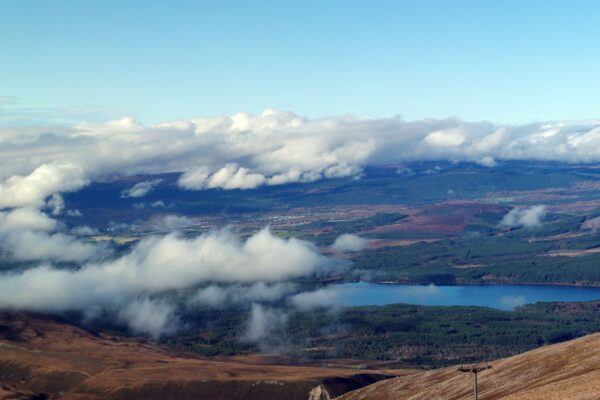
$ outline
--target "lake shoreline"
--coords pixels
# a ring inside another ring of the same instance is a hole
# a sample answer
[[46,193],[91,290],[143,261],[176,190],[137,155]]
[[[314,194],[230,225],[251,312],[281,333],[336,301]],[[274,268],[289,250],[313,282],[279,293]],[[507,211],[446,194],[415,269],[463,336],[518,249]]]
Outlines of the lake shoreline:
[[518,286],[539,286],[562,287],[593,288],[596,289],[600,289],[600,284],[557,283],[527,282],[489,281],[476,282],[472,281],[459,281],[452,283],[437,283],[431,282],[427,283],[415,281],[377,281],[358,280],[347,282],[348,283],[357,283],[362,282],[371,284],[386,285],[399,285],[422,286],[427,286],[432,284],[436,286],[480,286],[495,285]]
[[541,302],[577,302],[600,301],[600,287],[566,285],[514,284],[501,283],[436,285],[432,283],[426,284],[415,284],[397,283],[390,281],[379,282],[355,281],[356,282],[336,285],[336,289],[342,303],[347,306],[361,306],[370,305],[377,306],[393,304],[408,304],[426,306],[480,306],[509,311],[521,306]]

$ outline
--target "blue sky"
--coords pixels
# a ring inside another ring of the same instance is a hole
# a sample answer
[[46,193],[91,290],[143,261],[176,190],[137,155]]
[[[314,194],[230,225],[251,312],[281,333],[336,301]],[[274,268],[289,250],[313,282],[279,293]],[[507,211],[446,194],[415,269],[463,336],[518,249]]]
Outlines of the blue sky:
[[41,110],[86,119],[100,118],[120,114],[132,114],[146,123],[204,115],[230,114],[242,111],[257,113],[268,107],[292,111],[312,117],[345,114],[380,117],[400,115],[407,119],[457,117],[465,119],[513,123],[546,120],[599,118],[600,78],[600,1],[490,1],[280,1],[59,1],[3,0],[0,4],[0,95],[14,97],[4,111],[32,115]]

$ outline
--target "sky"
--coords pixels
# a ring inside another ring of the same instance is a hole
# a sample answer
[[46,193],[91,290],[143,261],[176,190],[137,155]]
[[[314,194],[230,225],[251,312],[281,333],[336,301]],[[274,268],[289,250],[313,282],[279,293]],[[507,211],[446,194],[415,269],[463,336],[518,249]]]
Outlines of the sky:
[[399,115],[408,120],[454,117],[469,121],[488,121],[511,124],[555,120],[573,120],[598,118],[597,100],[600,96],[600,26],[600,1],[425,0],[408,1],[135,1],[63,1],[5,0],[0,3],[0,97],[0,124],[36,124],[52,121],[102,120],[128,114],[148,124],[197,116],[231,115],[238,112],[259,113],[268,108],[291,111],[310,118],[352,114],[361,117],[390,117]]

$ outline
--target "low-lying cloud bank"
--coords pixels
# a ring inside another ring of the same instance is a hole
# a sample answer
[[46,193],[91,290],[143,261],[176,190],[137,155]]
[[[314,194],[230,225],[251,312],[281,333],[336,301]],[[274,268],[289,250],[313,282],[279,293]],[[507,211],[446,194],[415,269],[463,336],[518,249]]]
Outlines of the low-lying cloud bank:
[[[247,302],[274,301],[293,291],[293,286],[286,282],[291,279],[325,273],[338,267],[338,261],[321,255],[315,246],[308,242],[295,239],[282,239],[272,235],[267,228],[242,241],[227,228],[190,239],[183,238],[174,233],[163,236],[144,239],[123,256],[108,261],[87,263],[77,270],[54,268],[46,265],[0,276],[0,308],[9,308],[57,312],[75,309],[84,312],[89,319],[107,312],[111,313],[137,333],[147,333],[155,337],[174,331],[177,319],[177,307],[159,295],[168,290],[185,289],[204,284],[211,284],[188,299],[188,305],[200,304],[218,306],[227,301]],[[29,225],[50,225],[43,217],[34,214],[25,219]],[[12,215],[13,225],[20,221]]]
[[[346,116],[310,119],[293,113],[268,110],[259,115],[242,114],[164,122],[149,127],[129,117],[100,123],[81,122],[72,126],[31,128],[15,127],[0,127],[0,208],[40,207],[47,197],[55,193],[77,190],[96,177],[104,174],[182,172],[178,185],[183,189],[200,190],[211,188],[242,189],[335,177],[358,176],[364,166],[418,160],[472,161],[493,168],[497,160],[516,159],[560,160],[570,162],[585,162],[600,161],[600,124],[597,120],[572,123],[554,122],[504,126],[486,122],[471,123],[455,119],[408,121],[398,118],[358,118]],[[148,181],[123,193],[124,197],[141,197],[151,191],[156,182]]]

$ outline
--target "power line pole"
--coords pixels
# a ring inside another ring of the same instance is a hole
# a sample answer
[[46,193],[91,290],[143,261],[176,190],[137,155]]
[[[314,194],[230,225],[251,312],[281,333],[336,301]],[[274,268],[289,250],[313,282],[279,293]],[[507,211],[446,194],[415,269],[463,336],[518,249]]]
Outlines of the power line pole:
[[459,372],[472,373],[473,375],[474,400],[478,400],[478,386],[477,375],[478,373],[488,369],[492,369],[492,365],[488,365],[484,366],[473,366],[469,367],[461,366],[457,371]]

